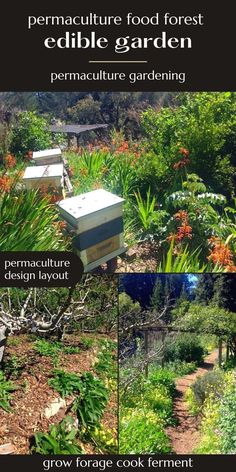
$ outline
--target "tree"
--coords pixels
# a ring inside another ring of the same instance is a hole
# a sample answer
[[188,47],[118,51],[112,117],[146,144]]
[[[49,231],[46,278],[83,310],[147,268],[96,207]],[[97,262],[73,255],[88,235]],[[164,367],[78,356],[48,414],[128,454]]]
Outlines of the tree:
[[18,288],[6,289],[0,289],[0,364],[2,360],[8,335],[26,333],[33,333],[43,336],[56,335],[60,338],[63,338],[64,333],[75,325],[83,330],[109,332],[116,326],[117,320],[117,302],[116,283],[114,277],[113,279],[106,277],[101,278],[99,285],[97,283],[97,278],[87,274],[82,281],[74,287],[68,288],[55,288],[51,289],[43,288],[17,289]]
[[51,147],[52,143],[52,137],[51,133],[47,130],[47,122],[44,118],[37,116],[35,112],[22,112],[17,115],[17,119],[12,128],[12,136],[10,146],[10,151],[14,154],[20,157],[24,157],[30,151],[37,151],[46,149]]

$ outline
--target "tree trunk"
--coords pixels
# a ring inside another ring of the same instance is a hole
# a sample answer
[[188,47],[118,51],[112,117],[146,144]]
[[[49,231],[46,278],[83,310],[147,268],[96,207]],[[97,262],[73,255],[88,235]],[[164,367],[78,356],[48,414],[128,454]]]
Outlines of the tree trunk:
[[6,345],[7,335],[7,328],[5,327],[0,327],[0,368],[3,360],[4,354],[4,353]]
[[223,351],[222,339],[219,339],[219,357],[218,361],[219,363],[219,367],[223,366],[222,365],[222,349]]

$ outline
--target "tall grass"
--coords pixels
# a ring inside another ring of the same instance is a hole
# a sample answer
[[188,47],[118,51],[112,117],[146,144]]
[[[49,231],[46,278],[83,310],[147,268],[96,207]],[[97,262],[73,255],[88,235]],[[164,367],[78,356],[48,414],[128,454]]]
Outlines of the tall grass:
[[66,249],[66,244],[59,229],[57,218],[57,214],[55,208],[49,203],[47,198],[43,197],[36,191],[15,190],[13,187],[9,192],[5,192],[0,198],[0,251],[37,251],[62,250]]

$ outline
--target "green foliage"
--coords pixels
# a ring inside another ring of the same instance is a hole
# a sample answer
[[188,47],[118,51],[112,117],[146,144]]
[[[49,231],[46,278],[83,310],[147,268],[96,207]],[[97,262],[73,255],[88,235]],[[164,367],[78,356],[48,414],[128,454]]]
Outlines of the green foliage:
[[21,375],[26,365],[27,361],[27,357],[25,356],[16,355],[12,354],[13,355],[8,354],[6,360],[4,360],[4,373],[9,377],[13,379],[18,379]]
[[206,184],[217,192],[227,193],[229,195],[233,195],[235,168],[234,170],[235,141],[234,137],[235,131],[235,110],[236,106],[235,93],[202,92],[200,93],[184,93],[178,99],[175,108],[165,107],[158,111],[150,108],[143,114],[142,121],[143,127],[147,137],[147,143],[150,149],[151,156],[146,155],[142,163],[142,174],[144,182],[150,181],[154,188],[158,188],[165,194],[167,188],[174,188],[181,180],[185,171],[185,166],[175,170],[173,165],[181,159],[180,150],[183,147],[190,151],[188,169],[206,180]]
[[236,454],[236,430],[235,432],[236,424],[236,385],[230,390],[232,391],[227,391],[222,400],[220,404],[219,413],[219,425],[221,440],[221,452],[224,454]]
[[81,351],[80,347],[75,346],[71,346],[67,345],[69,346],[63,346],[63,352],[66,354],[79,354]]
[[99,425],[99,422],[102,416],[107,403],[109,394],[107,389],[102,381],[93,376],[89,371],[80,376],[80,382],[79,395],[76,399],[74,403],[73,408],[77,415],[79,422],[84,429],[85,433]]
[[235,371],[224,373],[222,371],[221,385],[211,391],[206,398],[202,408],[202,419],[200,427],[201,436],[199,444],[194,452],[201,454],[235,454],[236,450],[235,430],[236,408],[236,392]]
[[81,335],[79,341],[79,345],[81,348],[82,349],[88,350],[89,349],[93,346],[94,342],[94,340],[93,339],[88,337],[89,336]]
[[157,388],[153,388],[152,384],[146,387],[143,394],[141,401],[141,406],[145,409],[151,410],[158,414],[159,418],[163,419],[165,425],[172,424],[172,416],[173,404],[171,395],[167,387],[160,383],[160,384],[155,387]]
[[54,376],[48,380],[48,384],[62,396],[62,398],[67,397],[73,394],[81,392],[81,390],[83,387],[80,376],[76,374],[72,373],[66,372],[63,370],[56,369],[55,371],[54,369]]
[[223,308],[220,308],[216,305],[211,303],[207,306],[198,304],[200,303],[191,303],[188,308],[182,312],[181,308],[176,311],[176,315],[175,320],[173,324],[181,328],[195,330],[202,334],[207,333],[213,335],[217,335],[223,337],[231,337],[235,336],[236,332],[236,326],[235,313],[229,311]]
[[10,147],[10,151],[14,154],[23,157],[30,151],[37,151],[46,149],[52,147],[52,140],[51,133],[47,129],[48,125],[46,120],[42,117],[38,116],[35,112],[29,111],[31,112],[26,111],[18,114],[16,122],[13,127],[12,132],[12,137]]
[[174,373],[167,369],[163,368],[163,369],[156,370],[156,369],[149,375],[148,380],[154,388],[155,387],[164,386],[169,394],[169,395],[173,396],[175,391],[175,384],[174,380],[175,376]]
[[77,442],[76,438],[78,434],[77,428],[74,427],[74,420],[71,416],[66,416],[61,423],[57,424],[51,425],[48,433],[36,432],[34,436],[34,440],[35,444],[31,449],[32,453],[40,454],[45,455],[66,455],[79,454],[83,453],[83,451]]
[[57,226],[57,215],[53,206],[49,204],[48,200],[39,195],[36,191],[29,191],[17,190],[13,188],[11,191],[0,196],[0,251],[39,251],[62,250],[66,248],[66,244],[63,240],[62,235]]
[[17,386],[11,381],[7,380],[4,374],[0,369],[0,408],[8,412],[12,411],[11,410],[10,406],[11,394],[13,392],[17,389]]
[[173,373],[175,377],[180,377],[192,373],[197,370],[197,366],[196,362],[188,362],[177,360],[175,361],[169,362],[165,365],[165,369],[166,369]]
[[127,411],[121,420],[119,442],[119,452],[122,454],[141,454],[160,453],[162,454],[171,452],[170,442],[166,434],[163,429],[163,422],[155,412],[136,408],[132,410],[127,410]]
[[54,357],[58,355],[61,350],[62,350],[63,346],[61,342],[54,341],[50,341],[43,339],[38,339],[34,344],[34,349],[42,356],[51,357],[55,358]]
[[118,450],[118,446],[116,437],[114,435],[116,432],[116,430],[112,430],[101,425],[98,425],[100,426],[94,428],[94,430],[90,432],[90,437],[92,441],[95,445],[96,449],[99,453],[113,454],[117,454]]
[[192,388],[189,387],[186,391],[185,394],[185,400],[187,404],[188,410],[189,411],[191,415],[197,416],[199,414],[200,410],[200,408],[197,402]]
[[133,156],[129,154],[119,154],[119,156],[114,156],[113,159],[112,164],[106,177],[106,181],[105,185],[108,190],[126,199],[132,195],[134,191],[137,187],[137,178],[135,168],[133,165]]
[[117,373],[117,367],[115,363],[115,357],[112,353],[108,351],[103,350],[98,353],[97,357],[98,359],[93,366],[95,370],[98,375],[103,376],[110,378],[115,378]]
[[172,362],[178,360],[188,362],[195,362],[199,365],[203,360],[204,350],[199,339],[194,337],[190,334],[187,333],[177,336],[175,340],[170,340],[170,342],[165,344],[164,353],[164,357],[166,362]]
[[191,387],[197,404],[202,407],[207,397],[211,395],[217,396],[223,393],[223,385],[224,375],[222,371],[218,370],[208,372],[202,376],[197,378],[195,382]]
[[195,249],[194,251],[190,251],[187,245],[180,252],[176,254],[174,247],[174,241],[172,241],[166,255],[163,256],[163,259],[160,263],[157,269],[157,272],[162,273],[200,273],[208,270],[212,266],[209,264],[205,264],[201,262],[201,249]]

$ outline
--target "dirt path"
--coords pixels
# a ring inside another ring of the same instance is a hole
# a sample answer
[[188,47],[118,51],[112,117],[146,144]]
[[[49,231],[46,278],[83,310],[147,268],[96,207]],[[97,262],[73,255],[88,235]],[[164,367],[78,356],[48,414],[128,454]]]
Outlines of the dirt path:
[[177,394],[174,403],[174,416],[177,421],[177,426],[170,427],[166,428],[166,432],[171,440],[173,451],[177,454],[191,454],[199,439],[198,422],[196,417],[191,415],[187,409],[187,405],[184,399],[184,395],[187,389],[193,384],[197,377],[204,375],[208,371],[212,370],[218,358],[218,351],[216,350],[205,358],[204,364],[193,373],[180,378],[176,383],[176,388]]

